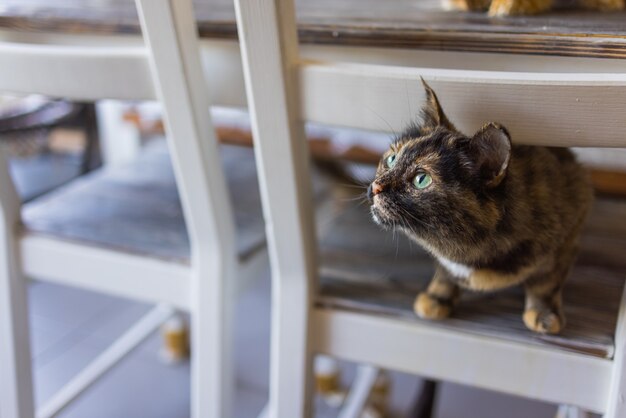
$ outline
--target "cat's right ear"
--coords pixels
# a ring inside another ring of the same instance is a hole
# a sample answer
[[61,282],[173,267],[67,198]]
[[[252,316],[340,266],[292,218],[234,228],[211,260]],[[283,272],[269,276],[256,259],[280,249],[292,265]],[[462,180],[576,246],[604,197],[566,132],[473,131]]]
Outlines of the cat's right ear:
[[457,130],[448,119],[445,114],[433,89],[421,77],[421,81],[425,90],[426,100],[424,105],[421,111],[422,123],[421,127],[424,132],[432,131],[439,126],[443,126],[453,131]]
[[512,147],[510,136],[505,127],[495,123],[489,123],[484,126],[474,135],[470,141],[470,154],[478,169],[481,177],[487,187],[496,187],[505,177],[510,159]]

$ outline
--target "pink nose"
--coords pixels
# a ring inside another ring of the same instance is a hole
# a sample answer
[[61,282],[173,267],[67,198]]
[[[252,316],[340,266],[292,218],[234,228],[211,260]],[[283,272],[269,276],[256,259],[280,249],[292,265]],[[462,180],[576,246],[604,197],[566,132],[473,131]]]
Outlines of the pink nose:
[[373,182],[371,185],[372,194],[375,195],[376,195],[382,192],[383,191],[383,187],[376,182]]

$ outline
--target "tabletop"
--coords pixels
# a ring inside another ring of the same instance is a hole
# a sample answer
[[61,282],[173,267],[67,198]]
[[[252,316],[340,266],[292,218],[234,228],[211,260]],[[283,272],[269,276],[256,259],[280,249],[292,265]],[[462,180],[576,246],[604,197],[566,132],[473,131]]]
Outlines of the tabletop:
[[[491,18],[482,13],[448,12],[441,9],[439,0],[296,0],[300,41],[304,43],[459,51],[515,53],[583,57],[626,58],[626,12],[613,12],[607,13],[562,9],[538,16]],[[83,34],[135,34],[139,32],[138,20],[133,0],[0,0],[0,28],[29,31]],[[233,0],[194,0],[200,36],[210,38],[237,39]]]

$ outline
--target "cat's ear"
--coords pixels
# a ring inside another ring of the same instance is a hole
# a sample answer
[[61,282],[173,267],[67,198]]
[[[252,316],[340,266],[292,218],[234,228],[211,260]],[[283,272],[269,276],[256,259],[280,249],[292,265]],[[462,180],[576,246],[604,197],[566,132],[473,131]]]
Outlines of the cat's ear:
[[426,95],[426,101],[421,111],[422,121],[422,129],[426,132],[433,130],[439,126],[443,126],[451,130],[456,131],[456,129],[452,123],[448,119],[445,114],[433,89],[427,84],[423,78],[420,78],[424,87]]
[[512,146],[510,136],[507,130],[498,124],[494,123],[489,123],[482,127],[472,138],[469,143],[471,156],[476,164],[480,175],[484,181],[487,187],[496,187],[505,177],[510,159]]

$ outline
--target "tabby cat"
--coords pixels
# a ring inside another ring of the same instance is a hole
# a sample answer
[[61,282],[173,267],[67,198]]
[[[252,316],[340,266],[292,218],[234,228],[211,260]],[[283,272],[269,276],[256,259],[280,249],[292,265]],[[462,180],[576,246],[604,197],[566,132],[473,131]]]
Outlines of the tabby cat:
[[547,11],[554,7],[563,7],[576,6],[589,9],[605,11],[622,10],[626,7],[626,0],[443,0],[443,8],[450,10],[479,11],[488,10],[489,16],[524,15],[536,14]]
[[565,324],[561,301],[563,284],[576,255],[579,234],[592,200],[592,189],[586,173],[568,149],[513,145],[506,129],[497,123],[488,123],[472,136],[467,136],[457,130],[445,115],[433,90],[424,82],[426,97],[421,123],[410,125],[383,156],[378,166],[375,179],[368,188],[372,216],[375,222],[386,228],[400,230],[431,253],[436,261],[436,271],[427,289],[418,295],[413,308],[421,318],[441,319],[449,316],[462,288],[478,291],[492,291],[516,285],[524,285],[526,298],[523,320],[528,328],[539,333],[558,333]]

